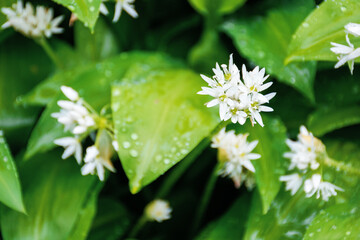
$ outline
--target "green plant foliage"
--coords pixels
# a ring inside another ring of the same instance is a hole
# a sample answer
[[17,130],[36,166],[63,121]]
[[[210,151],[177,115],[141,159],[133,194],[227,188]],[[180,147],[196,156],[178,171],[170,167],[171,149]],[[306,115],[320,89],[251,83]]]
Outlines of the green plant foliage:
[[337,107],[325,107],[319,109],[309,116],[308,123],[308,128],[317,136],[321,136],[334,130],[360,123],[360,107],[356,105],[342,107],[341,108]]
[[286,129],[283,124],[279,119],[266,117],[264,120],[265,128],[258,125],[252,127],[249,122],[242,131],[249,133],[249,140],[257,140],[261,139],[254,151],[261,155],[260,159],[253,161],[254,166],[256,170],[256,183],[261,196],[263,213],[267,212],[271,203],[276,196],[280,188],[281,184],[279,180],[279,176],[285,173],[283,153],[287,150],[285,142],[286,138]]
[[23,213],[26,211],[23,202],[21,189],[18,175],[17,170],[15,164],[8,147],[6,143],[3,135],[3,131],[0,130],[0,201],[7,206],[15,210]]
[[190,3],[193,7],[195,9],[200,13],[204,15],[215,14],[222,15],[230,13],[234,11],[245,3],[246,0],[189,0]]
[[79,215],[85,206],[87,198],[91,195],[89,191],[93,190],[97,180],[95,177],[86,177],[79,175],[79,169],[75,161],[62,161],[58,152],[53,152],[45,155],[39,155],[34,159],[25,163],[20,167],[19,172],[22,177],[24,196],[24,200],[27,211],[27,215],[5,208],[2,209],[1,227],[2,231],[2,235],[5,240],[9,239],[13,240],[20,239],[66,239],[75,225]]
[[235,45],[241,54],[261,67],[265,67],[268,74],[276,76],[280,81],[294,87],[311,100],[314,101],[313,88],[316,66],[316,62],[304,62],[285,65],[284,61],[287,55],[287,50],[293,34],[297,27],[310,11],[313,7],[313,1],[305,0],[300,1],[292,1],[278,8],[270,10],[265,17],[250,18],[233,21],[233,20],[226,22],[223,26],[224,30],[233,40]]
[[354,205],[346,204],[342,204],[333,206],[318,214],[308,228],[304,237],[305,240],[314,239],[327,239],[331,240],[340,239],[356,239],[360,238],[360,220],[360,213],[359,209],[358,204]]
[[54,2],[55,2],[62,5],[67,8],[74,14],[78,17],[79,20],[83,22],[85,26],[90,28],[91,31],[93,31],[97,20],[98,19],[101,0],[54,0]]
[[[199,75],[187,70],[154,70],[150,72],[146,72],[142,75],[135,75],[118,85],[112,87],[112,106],[116,137],[120,147],[118,152],[124,169],[130,181],[129,183],[131,192],[136,193],[142,188],[153,181],[182,159],[204,138],[215,128],[218,123],[217,112],[206,110],[203,105],[206,99],[195,94],[203,84]],[[169,91],[176,88],[176,92]]]
[[[346,44],[344,26],[351,22],[358,23],[360,19],[359,13],[360,9],[360,2],[356,0],[340,0],[336,1],[325,1],[308,16],[293,35],[289,48],[288,56],[286,60],[287,63],[294,61],[315,60],[337,61],[336,55],[330,51],[331,46],[330,42],[334,42],[342,44]],[[351,42],[354,44],[358,44],[360,40],[351,38]]]

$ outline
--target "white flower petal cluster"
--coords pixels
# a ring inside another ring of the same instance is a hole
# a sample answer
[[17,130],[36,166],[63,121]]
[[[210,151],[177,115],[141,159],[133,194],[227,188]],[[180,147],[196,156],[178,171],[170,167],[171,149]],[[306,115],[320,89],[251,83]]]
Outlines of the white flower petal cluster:
[[169,202],[159,199],[155,199],[157,200],[154,200],[147,205],[145,209],[145,214],[148,220],[153,221],[162,222],[162,221],[170,219],[171,217],[172,208],[170,207]]
[[[138,17],[138,13],[137,13],[133,4],[134,4],[135,0],[116,0],[115,11],[114,15],[113,22],[117,22],[120,18],[122,11],[123,10],[127,12],[131,17],[136,18]],[[105,15],[107,15],[109,12],[104,3],[103,4],[104,0],[103,1],[100,6],[100,12]]]
[[50,38],[54,34],[58,34],[63,32],[63,29],[59,27],[59,25],[63,19],[63,16],[59,16],[53,19],[53,12],[52,8],[48,9],[42,6],[36,6],[36,11],[31,3],[27,2],[25,6],[21,0],[18,0],[17,3],[13,4],[11,8],[1,8],[1,11],[7,16],[7,21],[2,25],[2,29],[12,27],[26,36],[36,38],[44,37]]
[[91,127],[95,126],[95,121],[94,119],[86,107],[84,106],[83,101],[75,90],[71,88],[66,86],[62,86],[61,89],[63,93],[69,100],[59,100],[57,103],[60,108],[60,112],[52,113],[51,116],[57,119],[59,123],[63,124],[65,127],[65,131],[69,130],[76,135],[85,133]]
[[[78,92],[71,88],[66,86],[62,86],[61,90],[63,93],[69,100],[61,100],[57,103],[61,108],[60,112],[52,113],[51,116],[55,118],[62,124],[65,126],[64,132],[70,130],[74,136],[65,137],[54,140],[54,143],[65,148],[62,158],[65,159],[73,154],[79,165],[84,161],[85,164],[82,166],[81,171],[82,175],[94,174],[96,173],[102,182],[105,178],[105,168],[115,173],[115,169],[112,164],[110,159],[113,153],[113,149],[118,150],[117,142],[106,133],[100,135],[99,143],[87,148],[84,160],[82,154],[82,148],[81,139],[85,138],[90,134],[89,130],[100,131],[95,121],[94,117],[99,118],[95,113],[91,114],[85,104],[84,100],[80,98]],[[93,135],[95,132],[91,132]]]
[[215,98],[206,104],[207,107],[211,107],[219,105],[219,111],[220,119],[224,121],[230,120],[234,123],[244,124],[248,117],[253,125],[257,122],[259,125],[264,126],[260,113],[261,112],[270,112],[274,110],[267,106],[263,106],[263,104],[268,103],[276,94],[272,93],[264,95],[261,92],[269,88],[272,84],[272,82],[264,84],[264,83],[270,75],[265,76],[265,69],[260,69],[257,67],[251,71],[248,72],[244,64],[242,68],[242,73],[243,81],[241,80],[239,68],[233,63],[233,58],[231,53],[228,66],[224,64],[220,67],[218,63],[216,63],[216,67],[212,69],[215,75],[211,78],[204,75],[200,75],[207,83],[209,87],[202,87],[202,90],[197,94],[208,95]]
[[[296,170],[300,173],[296,173],[280,176],[280,180],[286,183],[285,190],[290,191],[292,196],[298,192],[302,185],[304,185],[303,189],[306,194],[306,197],[312,197],[316,192],[316,198],[320,198],[320,195],[324,201],[328,201],[330,196],[337,196],[336,190],[341,191],[344,190],[328,182],[322,181],[322,176],[317,173],[320,166],[319,158],[323,157],[325,153],[325,147],[320,140],[314,137],[312,133],[307,130],[304,126],[301,126],[299,135],[298,136],[298,141],[293,141],[288,138],[286,142],[291,150],[291,152],[284,153],[284,157],[290,159],[289,171]],[[315,172],[312,176],[304,181],[309,172]]]
[[336,63],[335,68],[338,68],[348,62],[351,74],[353,74],[354,64],[356,58],[360,57],[360,48],[355,48],[353,44],[350,42],[349,35],[350,34],[356,37],[360,37],[360,24],[352,23],[350,23],[345,26],[345,32],[347,33],[346,37],[346,41],[348,45],[339,44],[337,43],[331,42],[332,48],[330,48],[331,51],[337,55],[339,55],[338,58],[339,61]]
[[222,162],[222,167],[218,173],[224,177],[227,176],[233,180],[236,188],[239,188],[244,181],[247,180],[250,182],[246,185],[250,188],[254,185],[254,181],[253,177],[251,173],[255,173],[255,169],[250,160],[260,159],[261,155],[252,152],[259,142],[256,140],[249,143],[247,140],[248,134],[242,134],[236,135],[234,131],[230,131],[226,132],[224,127],[218,134],[213,137],[211,147],[219,149],[219,160],[221,164]]
[[92,146],[88,147],[86,150],[86,154],[84,158],[85,163],[81,170],[82,175],[94,174],[97,173],[98,177],[102,182],[105,178],[105,171],[104,167],[113,172],[115,172],[115,168],[113,166],[109,158],[104,158],[99,150],[95,145]]

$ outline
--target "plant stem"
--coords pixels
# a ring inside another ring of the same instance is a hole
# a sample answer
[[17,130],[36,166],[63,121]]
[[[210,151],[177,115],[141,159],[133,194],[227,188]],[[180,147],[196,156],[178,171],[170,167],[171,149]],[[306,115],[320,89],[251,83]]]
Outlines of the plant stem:
[[216,164],[216,165],[210,176],[206,186],[201,200],[196,213],[194,223],[192,227],[191,235],[193,236],[200,225],[206,209],[207,209],[208,205],[214,189],[216,181],[218,177],[217,172],[219,168],[219,164]]
[[64,69],[64,65],[63,64],[58,57],[51,47],[48,43],[46,39],[43,37],[38,40],[35,40],[44,50],[46,53],[56,66],[58,68],[62,70]]
[[333,167],[344,171],[352,174],[359,175],[360,175],[360,169],[358,169],[354,167],[347,165],[343,163],[330,158],[327,156],[326,155],[324,162],[325,165]]
[[136,236],[139,232],[145,225],[147,222],[148,221],[146,216],[145,215],[144,213],[138,220],[130,232],[128,236],[128,238],[135,238]]

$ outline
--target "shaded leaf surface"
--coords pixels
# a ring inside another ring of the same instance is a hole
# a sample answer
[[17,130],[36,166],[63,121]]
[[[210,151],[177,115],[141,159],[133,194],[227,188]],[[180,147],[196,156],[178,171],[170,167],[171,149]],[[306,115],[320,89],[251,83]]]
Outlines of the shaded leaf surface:
[[189,0],[190,3],[199,13],[207,15],[208,14],[217,14],[221,15],[233,12],[234,11],[241,6],[247,1],[245,0]]

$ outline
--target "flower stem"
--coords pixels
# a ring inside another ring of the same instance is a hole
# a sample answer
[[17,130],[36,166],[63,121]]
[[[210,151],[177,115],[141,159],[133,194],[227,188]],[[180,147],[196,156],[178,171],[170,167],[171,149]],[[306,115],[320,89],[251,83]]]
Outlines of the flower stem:
[[360,169],[355,168],[355,167],[347,165],[343,163],[330,158],[331,157],[326,156],[324,160],[324,164],[328,166],[330,166],[341,170],[352,174],[359,175],[360,175]]
[[133,238],[137,237],[136,236],[143,227],[144,227],[148,220],[146,216],[145,215],[144,213],[138,220],[130,232],[128,236],[129,239]]
[[56,66],[58,68],[62,70],[64,69],[64,65],[63,64],[58,57],[51,47],[48,43],[46,39],[43,36],[41,39],[35,40],[44,50],[46,53]]
[[206,209],[207,209],[211,197],[215,186],[216,181],[218,177],[217,173],[219,168],[219,164],[216,164],[210,176],[206,186],[197,210],[192,228],[191,235],[193,236],[200,225]]

